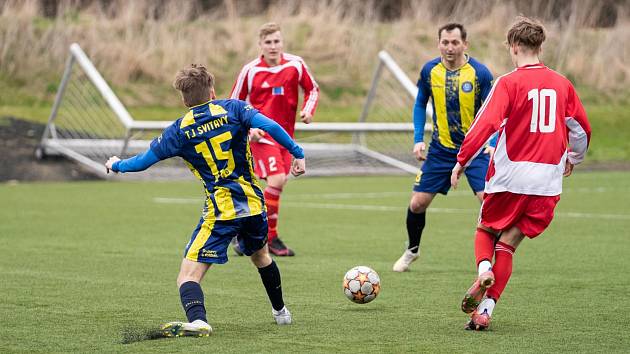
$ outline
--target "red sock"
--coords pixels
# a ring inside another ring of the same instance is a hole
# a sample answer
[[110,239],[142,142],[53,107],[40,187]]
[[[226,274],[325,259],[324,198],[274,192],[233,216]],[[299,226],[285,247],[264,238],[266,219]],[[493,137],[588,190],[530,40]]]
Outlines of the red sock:
[[496,236],[491,233],[481,228],[477,228],[475,236],[475,249],[476,265],[479,265],[480,261],[487,260],[492,262],[494,254]]
[[264,191],[264,195],[265,201],[267,207],[268,227],[268,242],[270,242],[278,236],[277,231],[277,226],[279,210],[280,202],[280,196],[283,188],[276,188],[271,186],[267,186]]
[[515,248],[509,245],[499,241],[496,245],[495,250],[495,262],[492,268],[495,278],[495,284],[487,290],[487,296],[494,299],[496,303],[498,301],[508,282],[512,272],[512,259]]

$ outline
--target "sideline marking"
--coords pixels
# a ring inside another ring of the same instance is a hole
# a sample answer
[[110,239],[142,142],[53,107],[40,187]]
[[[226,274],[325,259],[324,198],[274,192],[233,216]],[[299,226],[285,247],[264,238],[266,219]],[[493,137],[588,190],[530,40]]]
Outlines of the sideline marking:
[[[320,203],[287,201],[282,204],[295,208],[329,209],[344,210],[367,211],[378,211],[403,212],[407,206],[366,205],[348,204]],[[560,217],[577,218],[586,218],[616,220],[630,220],[630,215],[626,214],[601,214],[591,213],[569,212],[556,212],[555,215]],[[194,204],[198,205],[204,202],[202,198],[176,198],[157,197],[153,198],[154,203],[167,204]],[[478,214],[480,209],[465,208],[444,208],[430,207],[427,212],[432,213],[457,214]]]

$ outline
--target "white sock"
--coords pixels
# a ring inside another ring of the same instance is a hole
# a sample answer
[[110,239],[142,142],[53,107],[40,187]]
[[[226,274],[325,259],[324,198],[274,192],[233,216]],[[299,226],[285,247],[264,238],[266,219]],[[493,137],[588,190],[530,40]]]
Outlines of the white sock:
[[490,270],[492,265],[490,261],[487,260],[481,261],[478,266],[478,274],[479,276],[484,273]]
[[493,299],[489,298],[484,298],[477,308],[478,313],[483,313],[484,311],[485,310],[489,316],[492,316],[492,313],[495,306],[495,302]]

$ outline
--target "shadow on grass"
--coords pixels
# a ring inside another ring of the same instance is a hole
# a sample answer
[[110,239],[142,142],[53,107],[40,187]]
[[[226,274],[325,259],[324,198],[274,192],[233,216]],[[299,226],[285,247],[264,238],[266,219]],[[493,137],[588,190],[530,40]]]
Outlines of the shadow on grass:
[[121,330],[121,339],[120,343],[125,344],[129,344],[142,341],[148,340],[165,339],[160,329],[152,327],[133,327],[129,326],[131,327],[126,327]]

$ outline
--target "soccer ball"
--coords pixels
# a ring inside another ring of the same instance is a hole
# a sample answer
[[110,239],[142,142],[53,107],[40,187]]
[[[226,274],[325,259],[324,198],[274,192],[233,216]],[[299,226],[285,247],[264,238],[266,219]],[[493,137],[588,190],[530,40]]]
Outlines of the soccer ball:
[[366,266],[358,266],[349,270],[344,276],[343,283],[344,292],[347,298],[356,303],[363,304],[368,303],[375,299],[380,291],[380,277],[374,270]]

